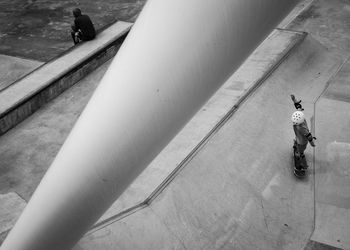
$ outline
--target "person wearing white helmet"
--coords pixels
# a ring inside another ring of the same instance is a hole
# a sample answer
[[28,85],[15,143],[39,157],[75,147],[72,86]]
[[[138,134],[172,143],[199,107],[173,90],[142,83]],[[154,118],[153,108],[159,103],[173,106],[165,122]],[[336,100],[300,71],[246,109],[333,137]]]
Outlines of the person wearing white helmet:
[[312,147],[315,147],[314,140],[313,141],[314,138],[310,132],[306,121],[304,113],[300,111],[295,111],[292,115],[291,119],[293,123],[293,127],[295,134],[296,139],[296,143],[298,155],[301,159],[305,157],[304,152],[307,146],[308,141]]

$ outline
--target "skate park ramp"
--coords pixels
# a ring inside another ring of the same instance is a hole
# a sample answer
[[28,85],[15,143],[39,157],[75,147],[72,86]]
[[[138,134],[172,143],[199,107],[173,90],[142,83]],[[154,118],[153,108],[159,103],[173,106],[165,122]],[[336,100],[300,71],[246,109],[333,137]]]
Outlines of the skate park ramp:
[[[315,103],[322,101],[320,97],[340,68],[342,62],[330,54],[324,46],[308,35],[301,44],[292,51],[289,55],[261,86],[254,91],[225,122],[210,135],[207,140],[186,163],[173,180],[151,201],[138,209],[99,226],[88,232],[74,249],[302,249],[328,242],[321,242],[315,233],[311,239],[316,224],[320,231],[326,231],[318,221],[320,215],[318,205],[315,201],[315,188],[324,185],[318,175],[320,168],[319,162],[322,146],[315,149],[308,147],[306,153],[309,168],[307,177],[303,179],[296,179],[292,172],[292,142],[294,135],[290,120],[290,116],[295,109],[290,98],[290,93],[302,99],[309,125],[314,131],[317,120],[316,137],[321,117],[315,114]],[[234,88],[240,82],[232,82],[230,87]],[[328,129],[319,129],[325,133],[332,133]],[[345,163],[346,159],[341,157],[339,161]],[[336,153],[331,157],[339,159]],[[340,147],[347,149],[347,144]]]
[[[106,225],[106,221],[112,221],[122,213],[129,212],[131,208],[150,202],[148,196],[155,197],[152,193],[156,189],[155,193],[162,190],[177,172],[197,149],[205,139],[212,129],[221,124],[239,105],[242,100],[271,73],[288,53],[304,39],[306,33],[276,29],[259,47],[234,75],[208,102],[152,163],[147,169],[128,189],[101,218],[98,224]],[[67,90],[53,101],[43,107],[29,118],[0,138],[0,149],[2,162],[8,169],[0,178],[0,185],[3,193],[9,193],[3,198],[10,196],[11,192],[15,192],[26,201],[28,200],[62,144],[95,88],[99,82],[110,62],[103,65]],[[13,205],[12,199],[7,199],[9,207]],[[9,216],[2,217],[0,212],[0,219],[9,220]],[[19,214],[12,212],[14,221]],[[0,243],[1,235],[5,238],[6,233],[0,233]],[[5,211],[11,211],[5,205]],[[10,229],[12,223],[7,223]]]
[[348,80],[350,77],[350,62],[347,60],[316,103],[315,127],[318,138],[318,147],[316,148],[315,171],[315,198],[316,212],[315,231],[312,237],[313,240],[321,242],[325,244],[335,246],[341,249],[350,249],[350,241],[349,237],[350,233],[350,172],[350,132],[349,128],[350,120],[349,112],[350,108],[350,86]]

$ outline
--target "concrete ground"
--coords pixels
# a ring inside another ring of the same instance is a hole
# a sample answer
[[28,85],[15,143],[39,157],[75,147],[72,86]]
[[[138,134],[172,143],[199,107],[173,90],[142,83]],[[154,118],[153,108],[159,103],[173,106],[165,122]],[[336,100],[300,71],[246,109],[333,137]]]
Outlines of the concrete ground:
[[73,45],[70,33],[71,26],[73,22],[72,10],[77,7],[81,8],[82,12],[89,15],[98,31],[111,24],[119,20],[122,21],[134,22],[146,0],[67,0],[63,1],[41,0],[28,0],[24,1],[20,0],[2,0],[0,4],[0,23],[3,24],[0,28],[0,54],[35,60],[45,62],[61,54]]
[[[350,6],[346,0],[314,1],[313,6],[290,25],[291,29],[306,31],[311,34],[299,47],[276,71],[239,109],[196,154],[163,192],[155,199],[151,205],[109,225],[105,225],[88,234],[79,243],[76,249],[162,249],[166,248],[187,249],[304,249],[321,249],[321,243],[350,250],[349,233],[349,161],[348,102],[350,93],[347,82],[348,64],[344,64],[340,73],[336,74],[339,66],[347,60],[350,50],[349,42]],[[0,193],[5,194],[14,191],[26,200],[28,200],[74,123],[106,68],[107,64],[86,78],[85,83],[77,85],[0,138]],[[303,99],[308,117],[314,117],[312,124],[318,138],[316,150],[308,149],[307,156],[310,167],[308,179],[300,181],[295,179],[291,173],[291,142],[293,135],[289,121],[289,116],[293,109],[289,96],[290,92]]]
[[2,0],[0,3],[0,33],[0,91],[11,84],[43,63],[55,58],[74,46],[72,40],[70,33],[71,26],[73,22],[72,10],[77,7],[81,8],[83,14],[88,14],[91,18],[98,32],[117,21],[123,21],[134,22],[146,1],[147,0],[114,0],[102,1],[82,0],[78,1],[74,0],[57,1],[45,0],[28,0],[24,1],[20,0]]
[[43,176],[59,150],[64,141],[98,84],[109,64],[109,61],[81,81],[62,94],[16,127],[0,137],[0,154],[1,164],[0,187],[1,193],[15,192],[21,196],[24,200],[28,201]]
[[[292,173],[292,146],[293,132],[290,122],[290,114],[295,110],[290,98],[291,93],[302,98],[309,125],[313,123],[311,119],[315,116],[313,103],[322,93],[332,75],[336,73],[340,63],[338,58],[329,53],[327,49],[312,37],[308,37],[278,68],[210,139],[187,164],[166,189],[147,206],[124,218],[109,222],[87,234],[80,242],[76,249],[161,249],[165,248],[176,249],[302,249],[306,247],[313,232],[315,204],[314,199],[315,187],[314,178],[319,174],[314,172],[315,163],[313,150],[309,147],[306,153],[309,167],[308,177],[302,180],[296,179]],[[336,235],[346,247],[346,234]],[[322,133],[316,135],[322,137]]]
[[345,0],[314,0],[313,3],[309,9],[297,18],[287,27],[293,30],[300,30],[308,32],[334,54],[344,60],[345,60],[349,57],[350,45],[350,37],[349,33],[350,27],[350,8],[349,1]]
[[321,145],[316,149],[315,190],[316,215],[315,230],[311,238],[316,241],[346,249],[350,249],[350,240],[348,236],[350,235],[350,198],[349,194],[350,188],[350,132],[349,128],[350,120],[349,112],[350,90],[349,80],[350,76],[350,63],[348,60],[342,67],[338,74],[332,80],[321,96],[315,103],[315,126],[316,132],[319,136],[318,143]]
[[33,70],[43,64],[42,62],[15,57],[3,55],[0,54],[0,91],[7,87],[20,78]]
[[[294,29],[307,31],[311,34],[296,51],[276,71],[264,84],[210,140],[191,160],[162,193],[149,205],[130,215],[105,224],[89,233],[82,239],[76,249],[160,249],[165,248],[186,249],[350,249],[348,238],[350,234],[350,206],[348,193],[349,179],[349,142],[347,104],[349,97],[347,79],[348,73],[347,60],[349,56],[349,32],[345,32],[345,27],[349,27],[349,7],[345,1],[315,1],[314,5],[288,27]],[[316,150],[308,149],[307,155],[310,168],[308,178],[302,181],[295,180],[291,173],[290,141],[293,136],[289,119],[283,116],[293,111],[289,98],[291,92],[304,99],[304,106],[314,133],[319,137]],[[329,127],[335,127],[335,132],[330,131]],[[332,125],[336,121],[337,125]]]

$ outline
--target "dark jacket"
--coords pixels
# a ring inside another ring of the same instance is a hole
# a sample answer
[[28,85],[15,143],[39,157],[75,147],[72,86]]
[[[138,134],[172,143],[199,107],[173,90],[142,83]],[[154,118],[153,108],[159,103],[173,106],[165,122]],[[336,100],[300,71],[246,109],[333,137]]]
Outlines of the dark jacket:
[[299,145],[304,145],[308,143],[308,140],[306,136],[307,135],[310,133],[306,120],[304,120],[304,122],[299,125],[293,125],[293,128],[296,136],[296,140]]
[[82,33],[82,40],[84,40],[85,41],[94,39],[96,35],[96,32],[92,22],[88,15],[81,15],[77,17],[76,17],[74,21],[76,31],[80,29]]

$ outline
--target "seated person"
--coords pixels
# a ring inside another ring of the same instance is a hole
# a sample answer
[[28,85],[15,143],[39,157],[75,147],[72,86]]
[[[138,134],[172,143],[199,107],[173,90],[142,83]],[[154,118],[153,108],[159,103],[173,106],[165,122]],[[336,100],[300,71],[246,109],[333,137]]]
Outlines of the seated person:
[[94,39],[96,35],[96,32],[92,22],[88,15],[83,15],[80,10],[81,9],[77,8],[73,10],[73,14],[75,18],[74,21],[74,25],[71,26],[72,30],[71,35],[74,42],[74,44],[78,44],[81,41],[88,41]]

